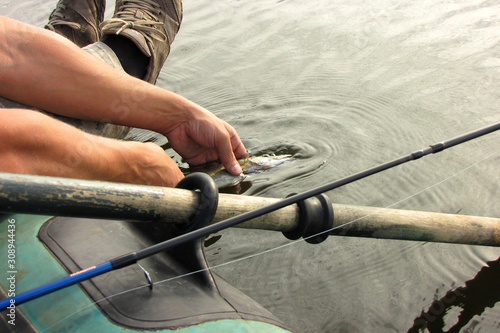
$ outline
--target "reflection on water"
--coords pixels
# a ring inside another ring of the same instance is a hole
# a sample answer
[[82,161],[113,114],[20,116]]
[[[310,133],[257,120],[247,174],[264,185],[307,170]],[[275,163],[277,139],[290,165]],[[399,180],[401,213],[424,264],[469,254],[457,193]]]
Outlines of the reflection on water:
[[[496,303],[500,302],[500,288],[498,288],[500,273],[500,257],[495,261],[488,262],[487,266],[483,267],[473,279],[465,282],[465,287],[461,287],[448,291],[444,297],[434,301],[427,311],[422,313],[419,317],[415,319],[414,324],[408,331],[410,333],[416,333],[424,329],[428,329],[432,333],[443,332],[445,328],[447,332],[458,332],[467,325],[473,324],[471,327],[475,328],[477,321],[471,322],[475,316],[479,316],[488,308],[494,307]],[[500,323],[497,323],[497,328],[500,328]]]
[[[498,109],[500,85],[500,4],[496,1],[471,0],[429,1],[390,0],[318,1],[288,0],[284,1],[184,0],[184,20],[158,84],[181,94],[207,108],[233,125],[252,154],[293,154],[297,160],[286,168],[275,168],[254,176],[244,195],[281,197],[315,187],[500,120]],[[428,332],[436,325],[446,331],[461,317],[466,322],[461,332],[494,332],[499,330],[500,304],[493,298],[497,290],[499,249],[458,245],[334,237],[316,246],[301,242],[260,255],[255,254],[289,243],[281,234],[247,230],[228,230],[219,234],[223,237],[205,249],[210,263],[216,265],[253,256],[215,269],[223,277],[262,304],[298,332],[404,332],[425,322]],[[499,192],[499,133],[477,140],[391,170],[328,193],[333,202],[347,204],[401,208],[500,217]],[[0,5],[0,13],[42,26],[57,1],[9,0]],[[135,139],[167,144],[163,137],[139,130],[133,133]],[[491,271],[491,280],[481,279]],[[169,148],[168,153],[183,163]],[[448,306],[438,314],[440,305]]]

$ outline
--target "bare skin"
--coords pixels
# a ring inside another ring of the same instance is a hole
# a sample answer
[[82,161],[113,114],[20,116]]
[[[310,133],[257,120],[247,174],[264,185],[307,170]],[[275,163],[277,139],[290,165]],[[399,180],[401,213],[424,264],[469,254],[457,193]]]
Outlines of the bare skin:
[[[166,136],[172,146],[191,166],[199,165],[219,160],[234,175],[242,172],[237,160],[248,156],[245,148],[234,128],[205,109],[181,96],[132,77],[107,65],[55,33],[0,16],[0,95],[13,100],[61,115],[80,119],[111,122],[116,124],[153,130]],[[168,186],[174,186],[183,176],[179,169],[160,147],[150,144],[106,139],[90,135],[36,111],[17,109],[3,109],[0,113],[0,171],[69,177]],[[62,163],[64,157],[71,161],[73,157],[82,161],[71,165]],[[82,147],[87,146],[93,149],[74,149],[73,144],[69,144],[67,138]]]
[[[85,179],[97,179],[101,180],[153,185],[174,186],[183,177],[174,161],[169,158],[159,146],[152,143],[142,143],[130,141],[121,141],[97,136],[86,133],[60,121],[37,111],[21,109],[0,109],[0,117],[3,121],[0,126],[0,140],[3,146],[10,149],[1,149],[0,167],[3,171]],[[67,138],[77,143],[69,145]]]

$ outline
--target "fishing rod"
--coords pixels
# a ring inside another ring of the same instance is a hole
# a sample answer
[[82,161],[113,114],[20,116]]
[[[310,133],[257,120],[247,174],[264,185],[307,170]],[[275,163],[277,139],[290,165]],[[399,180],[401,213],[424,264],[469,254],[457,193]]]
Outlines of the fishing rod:
[[[496,131],[500,129],[500,123],[488,126],[452,139],[434,144],[426,148],[402,157],[316,188],[299,194],[295,194],[267,206],[256,209],[211,225],[194,230],[173,238],[136,252],[132,252],[95,266],[85,269],[53,282],[0,301],[0,310],[5,310],[8,306],[17,305],[100,275],[108,272],[134,264],[139,260],[185,243],[190,242],[271,212],[290,205],[301,202],[307,199],[367,177],[402,164],[411,161],[433,154]],[[214,211],[205,213],[213,217]]]

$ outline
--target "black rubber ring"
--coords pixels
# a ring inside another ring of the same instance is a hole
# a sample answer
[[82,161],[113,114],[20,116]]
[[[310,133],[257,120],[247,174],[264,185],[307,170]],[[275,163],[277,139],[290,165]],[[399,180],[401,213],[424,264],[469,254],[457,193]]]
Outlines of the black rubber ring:
[[219,195],[217,186],[211,177],[204,173],[198,172],[187,175],[175,186],[178,188],[192,190],[199,190],[199,204],[195,213],[190,217],[189,222],[183,225],[176,225],[176,233],[183,234],[208,225],[213,219],[217,210]]
[[314,244],[318,244],[322,242],[327,239],[330,234],[330,231],[333,226],[334,214],[333,208],[331,203],[328,197],[324,193],[314,197],[320,202],[321,208],[322,221],[316,221],[313,230],[308,230],[304,236],[307,243]]
[[[306,231],[309,227],[310,222],[309,221],[308,211],[305,200],[302,200],[296,203],[299,208],[299,219],[298,226],[293,230],[287,232],[283,232],[283,235],[287,238],[291,240],[296,240],[302,237]],[[298,193],[293,193],[288,195],[287,194],[287,198],[297,194]]]

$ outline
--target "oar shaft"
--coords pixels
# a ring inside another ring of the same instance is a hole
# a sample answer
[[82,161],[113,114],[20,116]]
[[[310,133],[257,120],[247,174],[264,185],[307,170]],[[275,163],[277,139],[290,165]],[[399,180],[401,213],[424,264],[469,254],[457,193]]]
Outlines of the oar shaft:
[[[418,211],[347,205],[333,204],[334,218],[332,235],[350,236],[436,242],[491,246],[500,246],[500,219],[496,218]],[[268,214],[241,224],[235,227],[289,232],[297,227],[300,213],[296,205],[290,205],[274,212],[272,217]],[[219,209],[216,215],[215,222],[278,202],[280,199],[270,198],[252,197],[250,205],[246,207],[247,199],[243,196],[221,195],[219,202]]]
[[185,202],[197,202],[198,198],[193,191],[178,189],[105,182],[53,177],[5,173],[0,173],[0,211],[47,215],[82,217],[123,220],[155,221],[163,219],[180,223],[189,218],[191,212],[177,208],[185,206]]
[[369,207],[363,207],[333,204],[335,214],[333,235],[364,237],[435,242],[490,246],[500,246],[500,219],[484,217],[415,211]]
[[[496,218],[406,210],[333,204],[334,218],[332,235],[352,236],[363,237],[436,242],[491,246],[500,246],[500,219]],[[296,205],[291,205],[274,212],[281,213],[278,220],[257,218],[236,226],[237,227],[288,232],[295,229],[298,224],[299,212]],[[247,211],[244,205],[231,197],[220,197],[219,206],[223,205],[224,209],[215,217],[223,220],[230,217],[231,207],[238,210],[239,215]],[[251,210],[266,206],[280,199],[268,198],[258,198],[257,200],[253,200]]]
[[[180,189],[121,184],[58,178],[0,173],[0,207],[5,211],[35,214],[121,219],[144,221],[160,220],[169,223],[181,223],[195,212],[198,206],[198,196],[192,191]],[[334,212],[334,227],[343,226],[332,233],[338,235],[440,242],[494,246],[500,246],[500,219],[494,218],[368,207],[352,206],[333,204]],[[213,222],[217,222],[280,202],[281,199],[224,194],[220,194],[218,208]],[[297,205],[293,204],[237,225],[236,227],[288,232],[297,228],[300,214]],[[356,222],[342,227],[352,221]]]
[[[0,173],[0,211],[20,213],[105,219],[140,221],[160,221],[178,224],[185,223],[196,211],[199,205],[199,198],[195,192],[183,189],[136,185],[30,175],[5,173]],[[279,201],[279,199],[244,196],[225,194],[220,194],[219,203],[214,222],[221,221],[229,218]],[[294,229],[298,223],[298,207],[293,205],[245,223],[242,227],[249,227],[260,228],[260,226],[267,225],[266,229],[281,231],[288,231]]]

